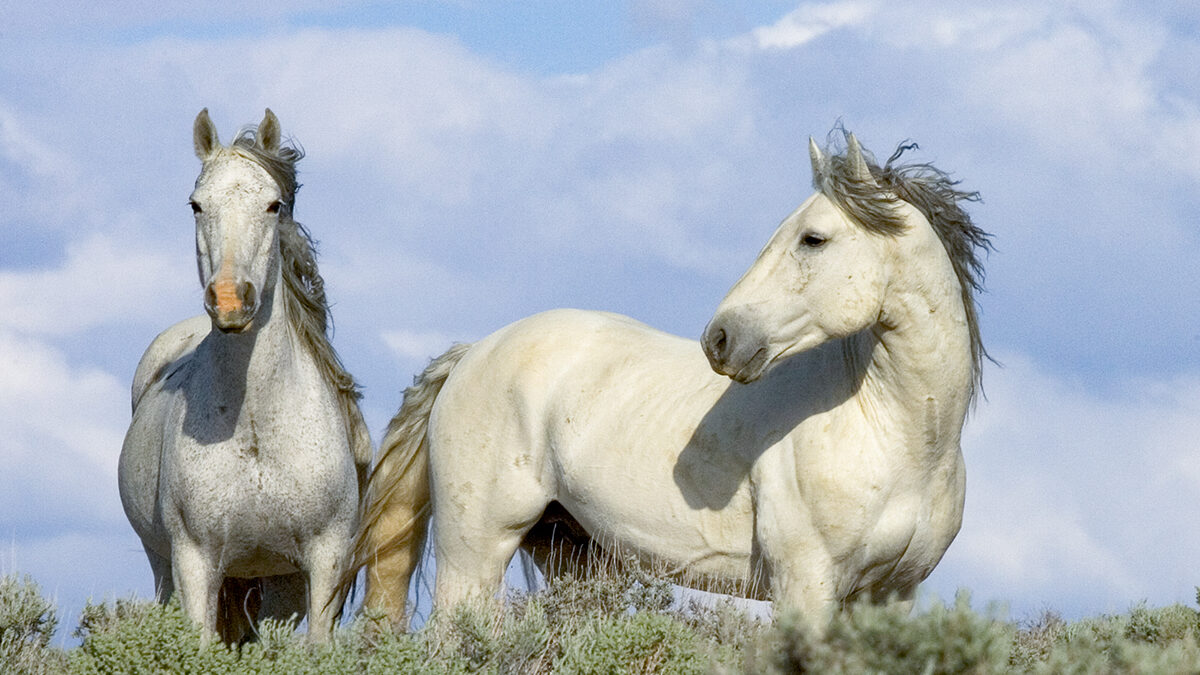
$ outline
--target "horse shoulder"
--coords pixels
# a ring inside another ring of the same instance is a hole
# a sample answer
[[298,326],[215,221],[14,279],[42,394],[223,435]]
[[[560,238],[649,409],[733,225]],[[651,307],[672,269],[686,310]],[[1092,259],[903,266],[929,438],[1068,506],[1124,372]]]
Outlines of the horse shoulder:
[[163,444],[167,440],[164,434],[164,424],[172,405],[172,398],[163,391],[162,384],[178,365],[185,361],[209,331],[211,323],[205,314],[178,323],[160,333],[147,348],[136,369],[131,390],[133,416],[125,437],[118,463],[118,484],[123,507],[132,525],[147,547],[165,556],[169,555],[170,547],[167,535],[162,529],[161,520],[157,517]]
[[160,333],[151,343],[144,353],[136,369],[131,388],[131,398],[132,406],[135,410],[148,389],[168,375],[172,366],[183,357],[192,352],[211,330],[211,321],[207,315],[199,315],[175,324]]

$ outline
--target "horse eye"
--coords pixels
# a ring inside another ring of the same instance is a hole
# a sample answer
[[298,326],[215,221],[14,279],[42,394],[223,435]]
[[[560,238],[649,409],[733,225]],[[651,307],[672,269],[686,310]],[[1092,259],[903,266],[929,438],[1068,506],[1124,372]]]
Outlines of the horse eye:
[[190,200],[189,204],[194,214],[198,215],[202,213],[202,209],[200,205],[194,200]]
[[266,209],[268,213],[274,214],[279,212],[281,208],[281,202],[277,200],[271,203]]
[[811,248],[819,248],[827,242],[827,239],[815,233],[805,233],[801,239],[801,243],[805,246]]

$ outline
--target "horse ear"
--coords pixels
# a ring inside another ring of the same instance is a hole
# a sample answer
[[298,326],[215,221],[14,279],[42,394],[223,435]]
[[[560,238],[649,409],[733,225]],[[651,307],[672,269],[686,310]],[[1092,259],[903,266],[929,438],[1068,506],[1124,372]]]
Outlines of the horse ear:
[[263,119],[258,128],[257,137],[257,142],[261,149],[269,153],[274,153],[278,151],[281,139],[281,133],[279,121],[273,112],[267,108]]
[[809,150],[812,169],[812,175],[814,184],[819,184],[823,179],[826,173],[826,159],[820,148],[810,135],[809,142]]
[[847,139],[847,159],[851,173],[857,179],[865,183],[874,185],[876,184],[864,157],[861,146],[853,133],[849,133]]
[[220,147],[220,143],[215,125],[211,122],[207,108],[203,108],[199,113],[194,122],[194,147],[197,157],[202,160],[206,160]]

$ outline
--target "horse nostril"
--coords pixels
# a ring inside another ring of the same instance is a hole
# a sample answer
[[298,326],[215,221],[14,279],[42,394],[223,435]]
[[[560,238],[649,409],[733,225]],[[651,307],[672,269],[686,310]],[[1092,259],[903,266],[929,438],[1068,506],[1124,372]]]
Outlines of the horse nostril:
[[240,294],[244,310],[248,313],[251,313],[255,310],[257,302],[257,295],[255,287],[253,283],[247,281],[242,283],[240,288],[241,292]]
[[206,285],[204,295],[204,307],[210,312],[215,311],[217,304],[217,298],[214,286],[211,284]]
[[708,330],[704,340],[704,346],[707,353],[711,360],[716,363],[720,363],[725,360],[728,341],[726,333],[722,327]]

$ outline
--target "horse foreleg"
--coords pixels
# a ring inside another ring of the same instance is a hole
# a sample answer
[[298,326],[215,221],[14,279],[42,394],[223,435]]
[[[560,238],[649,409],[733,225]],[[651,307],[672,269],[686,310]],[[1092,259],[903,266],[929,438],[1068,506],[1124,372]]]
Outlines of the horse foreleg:
[[334,531],[310,540],[306,546],[304,568],[308,578],[308,637],[311,642],[324,643],[330,638],[335,621],[340,614],[344,598],[339,592],[340,582],[348,564],[347,555],[351,540],[350,533]]
[[158,554],[144,544],[144,550],[150,564],[154,578],[155,592],[155,600],[163,604],[167,603],[174,591],[172,565],[171,560]]
[[796,617],[807,632],[817,638],[825,634],[839,604],[833,591],[833,580],[826,575],[813,574],[808,571],[792,570],[771,574],[772,598],[776,617],[782,612],[794,612]]
[[[551,498],[532,489],[522,490],[520,486],[514,486],[505,495],[483,491],[453,494],[451,505],[473,503],[460,511],[458,517],[446,517],[434,524],[436,572],[434,610],[448,610],[468,600],[491,600],[502,589],[505,572],[514,554],[532,527],[538,522]],[[435,502],[435,513],[454,513],[458,509],[444,508],[439,511]]]
[[218,610],[217,596],[223,577],[223,573],[200,546],[190,541],[176,540],[172,547],[172,574],[174,586],[180,594],[182,607],[186,615],[201,628],[201,640],[204,645],[209,644],[216,635]]
[[816,636],[823,636],[840,604],[837,585],[837,565],[828,550],[825,539],[809,519],[805,503],[787,482],[770,480],[775,476],[770,476],[765,480],[760,479],[756,502],[754,555],[758,557],[767,572],[775,615],[785,612],[794,612],[807,631]]

